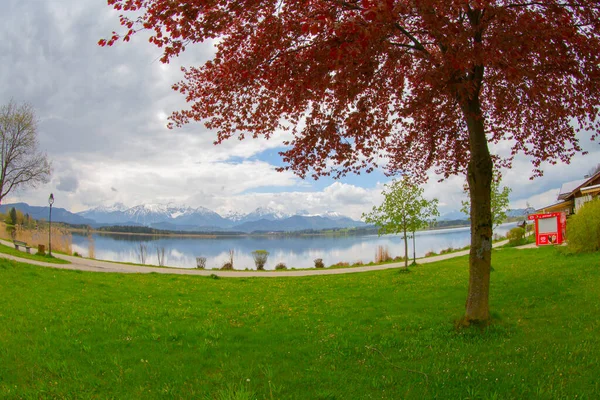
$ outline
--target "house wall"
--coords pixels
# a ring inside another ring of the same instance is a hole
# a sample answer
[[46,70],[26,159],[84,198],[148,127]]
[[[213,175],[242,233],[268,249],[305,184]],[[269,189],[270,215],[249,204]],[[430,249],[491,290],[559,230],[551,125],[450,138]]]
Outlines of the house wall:
[[575,213],[577,213],[580,208],[587,202],[592,200],[592,195],[588,194],[589,195],[584,195],[580,197],[576,197],[575,200]]

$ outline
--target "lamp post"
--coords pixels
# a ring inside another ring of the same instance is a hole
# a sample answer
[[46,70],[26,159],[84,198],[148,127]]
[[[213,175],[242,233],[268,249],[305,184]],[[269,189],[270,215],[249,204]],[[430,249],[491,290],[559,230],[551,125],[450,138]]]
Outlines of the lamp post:
[[49,207],[50,207],[49,212],[49,251],[48,253],[50,257],[51,255],[51,224],[52,206],[54,202],[54,198],[53,193],[51,193],[48,199]]
[[415,232],[412,233],[413,247],[413,261],[412,265],[417,265],[416,260],[416,252],[415,235],[416,237]]

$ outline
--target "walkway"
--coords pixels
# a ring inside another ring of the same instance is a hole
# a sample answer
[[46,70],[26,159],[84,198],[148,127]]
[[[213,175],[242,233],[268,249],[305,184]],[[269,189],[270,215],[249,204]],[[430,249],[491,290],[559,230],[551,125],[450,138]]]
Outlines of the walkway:
[[[272,271],[258,271],[254,270],[246,271],[228,271],[174,268],[160,267],[140,266],[69,256],[55,253],[55,257],[70,261],[72,264],[56,264],[21,258],[6,254],[0,252],[0,257],[16,261],[39,266],[62,269],[114,273],[151,273],[206,276],[215,275],[222,277],[242,278],[247,277],[282,277],[328,275],[356,273],[392,269],[404,267],[404,262],[398,262],[380,265],[344,268]],[[462,256],[469,254],[469,249],[457,252],[424,258],[417,259],[418,264],[425,264]],[[502,241],[493,244],[493,247],[502,246],[509,241]],[[0,240],[3,245],[14,246],[11,242]]]

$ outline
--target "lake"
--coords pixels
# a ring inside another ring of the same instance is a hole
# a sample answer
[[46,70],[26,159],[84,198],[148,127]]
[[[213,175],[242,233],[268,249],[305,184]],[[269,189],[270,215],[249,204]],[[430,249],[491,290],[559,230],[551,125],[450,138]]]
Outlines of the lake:
[[[258,236],[216,238],[212,239],[189,237],[155,237],[131,235],[99,234],[92,234],[95,259],[123,262],[140,263],[139,253],[140,243],[146,244],[147,252],[146,264],[158,265],[157,250],[164,250],[166,266],[186,268],[196,268],[196,257],[206,257],[206,269],[219,268],[226,262],[230,250],[234,250],[234,269],[255,269],[251,252],[257,250],[266,250],[270,253],[264,269],[274,269],[276,264],[282,262],[289,268],[313,268],[315,259],[321,258],[326,266],[341,262],[354,263],[360,261],[366,264],[374,260],[378,246],[387,246],[391,257],[404,256],[404,245],[401,235],[387,235],[339,236],[335,237],[321,236],[288,237]],[[441,249],[453,248],[462,248],[470,243],[470,229],[467,227],[450,229],[416,232],[416,257],[422,257],[429,251],[439,253]],[[87,236],[73,233],[73,250],[85,256],[89,254],[89,241]],[[494,232],[503,236],[517,223],[507,223],[498,227]],[[409,257],[412,257],[412,239],[409,243]]]

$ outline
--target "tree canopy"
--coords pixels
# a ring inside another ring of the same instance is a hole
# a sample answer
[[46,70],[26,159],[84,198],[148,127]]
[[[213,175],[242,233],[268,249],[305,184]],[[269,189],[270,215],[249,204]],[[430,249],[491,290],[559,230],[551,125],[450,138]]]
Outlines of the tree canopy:
[[465,171],[469,156],[469,139],[463,112],[466,100],[478,94],[488,141],[511,140],[513,153],[522,152],[532,157],[536,168],[543,161],[566,161],[580,149],[575,133],[578,128],[597,129],[599,59],[600,6],[594,1],[564,2],[423,0],[419,1],[292,1],[266,0],[226,1],[108,0],[113,7],[135,16],[122,15],[121,22],[129,30],[99,43],[112,45],[120,37],[127,41],[139,30],[150,30],[152,43],[163,49],[162,62],[167,62],[192,44],[218,38],[216,57],[202,66],[186,68],[183,80],[173,86],[190,102],[191,108],[173,113],[171,120],[176,126],[199,120],[218,132],[218,142],[233,136],[258,135],[270,136],[277,129],[289,129],[295,134],[283,156],[291,168],[303,175],[341,174],[377,165],[380,152],[388,156],[385,166],[391,171],[422,172],[433,166],[446,176]]
[[379,234],[394,234],[403,233],[403,237],[405,250],[405,267],[408,267],[408,232],[413,233],[427,226],[439,213],[437,209],[438,199],[428,200],[423,197],[424,189],[412,183],[406,177],[400,180],[394,180],[391,184],[386,184],[383,193],[384,199],[381,205],[373,207],[372,212],[362,215],[366,223],[375,224],[378,228]]
[[11,192],[26,186],[36,186],[41,183],[47,183],[51,173],[51,165],[46,155],[38,150],[37,131],[37,122],[34,110],[31,105],[25,103],[19,105],[11,101],[6,105],[2,106],[0,110],[0,201]]
[[[391,173],[408,174],[414,182],[424,180],[430,168],[445,177],[460,173],[467,174],[471,203],[471,236],[470,273],[465,322],[489,320],[489,280],[492,227],[490,198],[493,166],[509,167],[515,154],[524,153],[533,162],[533,176],[540,175],[543,162],[568,162],[581,149],[576,134],[579,130],[591,130],[593,140],[599,135],[600,77],[600,6],[597,1],[441,0],[358,0],[336,1],[314,0],[241,0],[235,1],[107,0],[109,5],[122,12],[120,22],[126,30],[99,41],[99,45],[112,45],[120,39],[128,42],[138,31],[149,31],[149,41],[163,50],[161,61],[166,63],[194,44],[215,39],[216,55],[203,65],[184,68],[184,79],[172,86],[189,101],[189,108],[171,114],[171,127],[201,120],[217,133],[216,144],[232,137],[270,137],[276,130],[290,130],[292,137],[281,154],[286,165],[280,169],[291,169],[301,177],[331,175],[339,177],[349,172],[371,171],[378,166]],[[489,145],[507,140],[510,154],[490,154]]]

